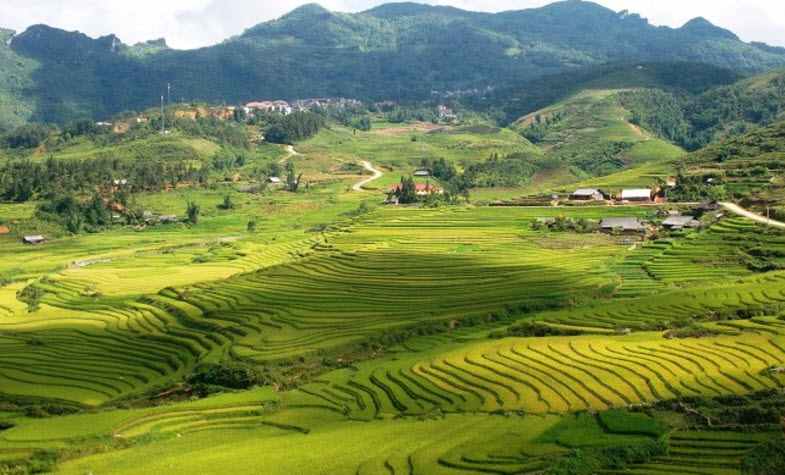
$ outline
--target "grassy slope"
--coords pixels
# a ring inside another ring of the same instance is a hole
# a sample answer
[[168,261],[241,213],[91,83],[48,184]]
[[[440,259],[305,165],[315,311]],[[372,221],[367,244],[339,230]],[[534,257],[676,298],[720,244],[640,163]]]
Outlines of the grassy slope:
[[[559,161],[564,165],[559,169],[542,172],[526,191],[538,192],[556,189],[567,190],[583,185],[602,186],[613,189],[631,186],[650,185],[653,177],[671,174],[672,162],[684,154],[681,149],[654,136],[629,122],[629,113],[622,108],[615,99],[616,90],[592,90],[585,91],[559,103],[521,118],[514,126],[519,130],[523,130],[534,122],[536,117],[546,118],[561,116],[560,120],[548,127],[540,146],[548,157]],[[601,168],[597,172],[602,176],[594,177],[586,170],[604,161],[603,151],[612,143],[630,143],[630,148],[613,158],[619,165]]]

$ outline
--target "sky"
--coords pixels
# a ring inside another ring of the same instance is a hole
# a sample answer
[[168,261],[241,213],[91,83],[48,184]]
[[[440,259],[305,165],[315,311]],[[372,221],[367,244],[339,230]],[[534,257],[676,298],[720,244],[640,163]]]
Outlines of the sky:
[[[128,44],[165,37],[171,47],[182,49],[196,48],[217,43],[261,22],[277,18],[300,5],[310,2],[306,0],[12,0],[0,0],[0,27],[22,31],[30,25],[41,23],[69,30],[77,30],[94,37],[113,33]],[[597,0],[597,2],[617,11],[628,10],[648,18],[653,24],[677,27],[694,17],[702,16],[719,26],[732,30],[746,41],[761,41],[774,45],[785,46],[785,3],[781,0]],[[422,4],[449,5],[470,10],[495,12],[543,6],[552,0],[421,0]],[[320,4],[331,10],[349,12],[361,11],[386,2],[385,0],[320,0]]]

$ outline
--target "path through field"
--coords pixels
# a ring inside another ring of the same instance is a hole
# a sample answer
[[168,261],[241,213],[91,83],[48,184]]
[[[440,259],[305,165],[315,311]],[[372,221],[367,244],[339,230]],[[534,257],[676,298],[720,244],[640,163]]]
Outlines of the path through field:
[[372,172],[374,176],[364,179],[353,186],[353,191],[362,192],[364,187],[370,183],[381,178],[384,174],[379,170],[374,167],[373,164],[367,161],[362,161],[361,164],[365,170]]
[[767,225],[781,229],[785,229],[785,223],[779,221],[773,220],[747,210],[733,203],[723,202],[721,204],[726,210],[754,221],[762,224]]
[[293,157],[302,155],[300,153],[296,151],[292,145],[287,145],[284,150],[288,153],[284,157],[279,160],[279,163],[283,164]]

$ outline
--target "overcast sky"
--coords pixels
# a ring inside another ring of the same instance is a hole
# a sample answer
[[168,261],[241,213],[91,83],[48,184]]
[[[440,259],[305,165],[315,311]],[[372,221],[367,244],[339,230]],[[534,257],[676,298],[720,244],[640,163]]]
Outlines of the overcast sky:
[[[299,0],[0,0],[0,26],[20,31],[33,24],[42,23],[69,30],[79,30],[93,37],[114,33],[127,43],[131,43],[164,37],[173,48],[193,48],[217,43],[258,23],[279,17],[299,5],[311,2]],[[762,41],[775,45],[785,46],[785,3],[781,0],[600,0],[596,2],[618,11],[626,9],[640,14],[656,25],[680,26],[692,17],[703,16],[720,26],[730,29],[747,41]],[[476,11],[497,11],[530,8],[549,4],[550,0],[428,0],[421,3],[449,5]],[[339,11],[360,11],[385,2],[381,0],[321,0],[321,4],[329,9]]]

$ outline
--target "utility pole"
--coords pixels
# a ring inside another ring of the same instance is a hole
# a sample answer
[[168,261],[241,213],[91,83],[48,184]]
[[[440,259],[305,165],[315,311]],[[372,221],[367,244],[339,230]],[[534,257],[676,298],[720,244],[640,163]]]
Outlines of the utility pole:
[[165,114],[164,101],[164,97],[162,94],[161,99],[161,134],[165,136]]

